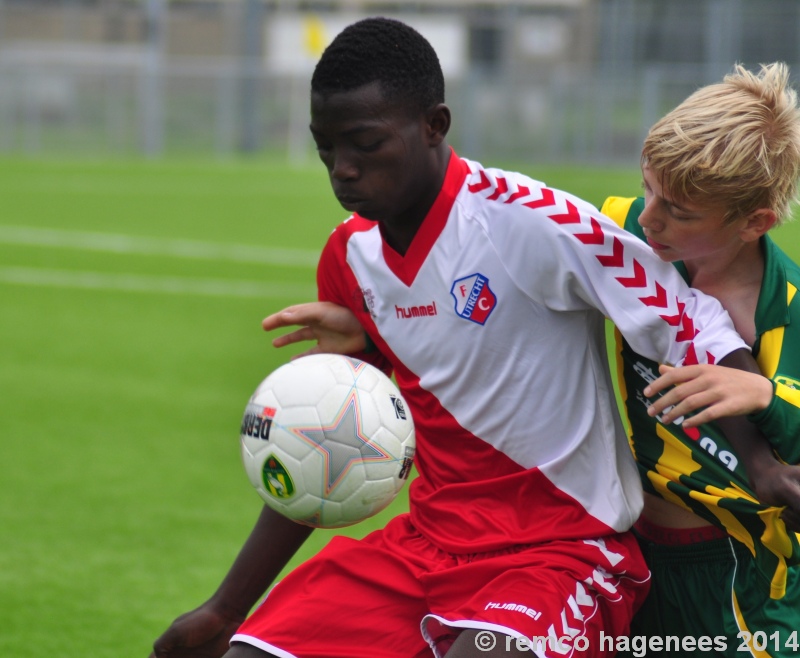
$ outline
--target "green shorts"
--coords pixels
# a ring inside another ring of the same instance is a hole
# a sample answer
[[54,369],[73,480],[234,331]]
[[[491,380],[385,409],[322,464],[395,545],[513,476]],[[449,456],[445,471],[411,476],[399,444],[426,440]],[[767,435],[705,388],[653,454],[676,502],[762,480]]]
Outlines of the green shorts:
[[800,652],[800,568],[790,568],[787,580],[786,596],[778,600],[769,598],[769,581],[758,568],[747,546],[728,538],[717,539],[686,545],[668,545],[658,544],[639,537],[640,545],[652,574],[651,589],[647,599],[632,621],[629,645],[617,638],[618,656],[639,658],[656,653],[709,658],[713,656],[738,657],[796,657]]

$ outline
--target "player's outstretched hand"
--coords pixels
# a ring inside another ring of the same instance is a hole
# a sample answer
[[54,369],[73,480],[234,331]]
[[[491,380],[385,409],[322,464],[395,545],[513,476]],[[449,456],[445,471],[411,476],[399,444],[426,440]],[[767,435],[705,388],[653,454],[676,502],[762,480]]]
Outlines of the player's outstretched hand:
[[241,618],[232,618],[215,611],[208,603],[177,618],[155,643],[150,658],[219,658],[225,654],[229,647],[229,640],[244,620]]
[[719,365],[695,365],[676,368],[662,365],[658,368],[661,376],[644,389],[644,393],[648,398],[666,390],[662,396],[654,399],[647,412],[651,415],[659,415],[663,423],[667,424],[698,409],[703,409],[683,421],[684,427],[693,427],[723,417],[744,415],[765,409],[770,404],[773,393],[772,382],[761,375]]
[[365,350],[366,340],[364,330],[353,313],[347,308],[328,302],[312,302],[288,307],[265,318],[262,322],[262,327],[267,331],[293,326],[300,326],[300,328],[272,340],[274,347],[282,347],[304,341],[316,341],[316,345],[294,358],[319,353],[352,354]]

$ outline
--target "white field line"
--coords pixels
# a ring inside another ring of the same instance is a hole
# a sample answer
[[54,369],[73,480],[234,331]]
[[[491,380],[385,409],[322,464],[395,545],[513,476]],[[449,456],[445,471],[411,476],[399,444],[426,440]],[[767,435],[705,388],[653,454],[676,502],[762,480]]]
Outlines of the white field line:
[[239,280],[210,279],[132,274],[117,274],[97,272],[16,267],[0,267],[0,283],[46,287],[184,295],[197,295],[264,299],[277,298],[298,299],[308,301],[316,299],[316,288],[312,285]]
[[6,225],[0,225],[0,243],[17,245],[86,250],[124,254],[215,260],[308,268],[317,266],[319,255],[317,251],[289,248],[272,248],[241,244],[216,243],[196,240],[143,237],[120,234],[74,231]]

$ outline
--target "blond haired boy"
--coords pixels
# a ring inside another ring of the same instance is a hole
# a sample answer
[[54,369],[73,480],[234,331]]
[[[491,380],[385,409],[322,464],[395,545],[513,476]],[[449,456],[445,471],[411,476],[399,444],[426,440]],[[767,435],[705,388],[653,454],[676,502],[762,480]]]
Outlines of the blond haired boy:
[[[800,115],[786,65],[773,62],[754,74],[739,66],[721,82],[700,89],[653,126],[645,141],[641,159],[645,197],[636,199],[609,198],[601,210],[648,243],[662,260],[673,262],[690,285],[719,299],[755,355],[763,376],[710,365],[663,370],[659,380],[659,364],[638,355],[618,337],[618,361],[621,387],[631,428],[631,443],[646,493],[645,511],[636,527],[653,579],[650,595],[634,621],[632,635],[678,639],[680,655],[782,656],[797,655],[800,644],[800,570],[794,566],[800,552],[796,533],[787,530],[778,508],[762,504],[748,479],[741,459],[714,420],[724,415],[749,413],[784,462],[800,463],[800,297],[800,269],[766,234],[788,217],[800,173]],[[705,636],[712,644],[697,644]],[[693,418],[685,415],[702,408]]]

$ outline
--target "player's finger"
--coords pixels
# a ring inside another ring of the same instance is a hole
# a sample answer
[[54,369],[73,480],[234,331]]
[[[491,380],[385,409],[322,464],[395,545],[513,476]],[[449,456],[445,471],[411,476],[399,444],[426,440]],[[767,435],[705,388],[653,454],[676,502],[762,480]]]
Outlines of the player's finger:
[[669,423],[678,418],[686,415],[706,405],[702,396],[695,395],[675,401],[673,404],[659,404],[657,407],[655,404],[648,408],[648,414],[652,416],[658,415],[664,423]]
[[305,325],[318,323],[324,315],[328,304],[324,302],[310,302],[306,303],[300,304],[287,308],[284,312],[285,319],[291,319],[294,324],[301,324]]
[[157,642],[153,648],[153,650],[149,657],[150,658],[167,658],[169,651],[169,647],[159,647]]
[[689,428],[696,427],[705,423],[711,422],[720,418],[726,415],[718,406],[711,406],[685,418],[681,425],[685,428]]
[[274,347],[284,347],[295,343],[312,340],[315,340],[316,337],[313,331],[310,327],[302,327],[302,328],[275,338],[272,342]]
[[781,503],[785,506],[781,513],[781,518],[792,531],[797,532],[800,527],[800,492],[796,481],[792,481],[784,490]]
[[[659,412],[654,404],[648,411],[652,415],[658,412],[665,424],[669,423],[682,416],[687,416],[691,413],[705,407],[704,411],[711,409],[717,400],[715,396],[711,393],[706,391],[701,391],[693,395],[684,398],[671,407],[663,407],[663,413]],[[718,409],[715,411],[719,412],[722,410]]]
[[296,325],[305,325],[317,319],[321,310],[319,307],[319,302],[309,302],[290,306],[268,316],[262,320],[262,328],[267,331],[284,327]]
[[266,317],[262,320],[262,328],[267,331],[293,325],[290,307]]
[[150,658],[166,658],[171,655],[175,655],[173,653],[177,646],[180,646],[180,641],[175,639],[175,631],[173,628],[169,628],[164,634],[155,641],[153,645],[153,649]]
[[[698,395],[704,396],[709,393],[705,388],[695,382],[689,382],[677,387],[673,388],[659,397],[652,400],[649,409],[650,416],[660,414],[666,409],[691,400],[696,401]],[[685,410],[690,411],[702,405],[697,405],[691,409],[684,406]],[[706,400],[705,405],[711,402]]]
[[659,370],[662,374],[645,388],[643,392],[647,397],[651,397],[667,389],[672,386],[690,381],[700,374],[697,370],[690,366],[679,368],[673,368],[669,366],[660,366]]

